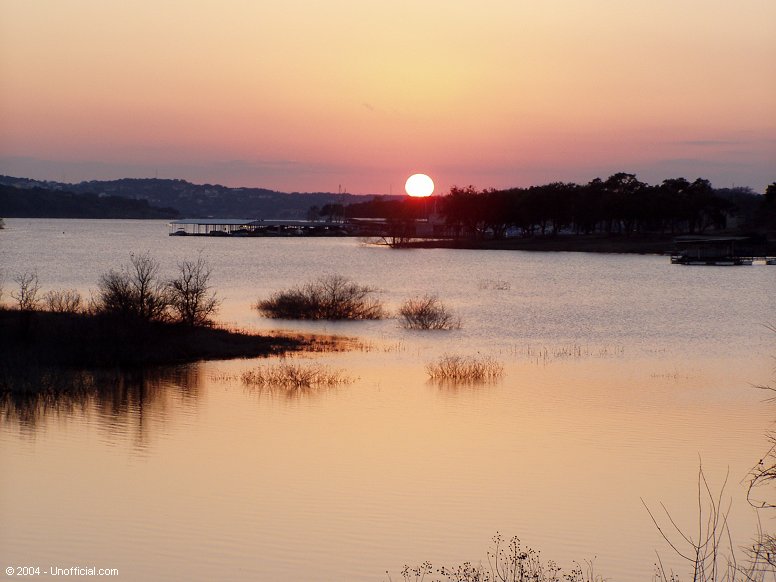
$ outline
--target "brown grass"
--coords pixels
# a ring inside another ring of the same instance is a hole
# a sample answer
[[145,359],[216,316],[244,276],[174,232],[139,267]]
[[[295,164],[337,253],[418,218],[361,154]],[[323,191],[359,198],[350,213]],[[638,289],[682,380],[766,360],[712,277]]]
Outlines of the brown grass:
[[463,382],[476,382],[496,379],[504,375],[504,369],[502,364],[489,356],[470,356],[450,355],[446,354],[434,362],[426,365],[426,372],[432,380],[449,380]]
[[240,377],[243,384],[254,387],[265,388],[301,389],[324,388],[350,383],[354,381],[340,370],[333,370],[325,366],[317,364],[304,365],[286,362],[274,365],[259,366],[243,373]]

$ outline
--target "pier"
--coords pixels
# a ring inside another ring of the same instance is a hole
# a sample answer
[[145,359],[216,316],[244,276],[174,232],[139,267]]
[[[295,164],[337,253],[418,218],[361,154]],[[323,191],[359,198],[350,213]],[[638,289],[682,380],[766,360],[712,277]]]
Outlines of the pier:
[[732,266],[751,265],[756,261],[761,261],[768,265],[776,265],[776,257],[768,256],[765,252],[766,245],[757,243],[752,237],[742,236],[697,236],[690,235],[678,237],[674,241],[675,249],[671,256],[671,264],[722,266]]
[[296,220],[226,219],[185,219],[170,221],[169,226],[169,236],[199,236],[244,237],[279,236],[346,236],[352,234],[349,230],[347,224],[340,222],[331,222]]

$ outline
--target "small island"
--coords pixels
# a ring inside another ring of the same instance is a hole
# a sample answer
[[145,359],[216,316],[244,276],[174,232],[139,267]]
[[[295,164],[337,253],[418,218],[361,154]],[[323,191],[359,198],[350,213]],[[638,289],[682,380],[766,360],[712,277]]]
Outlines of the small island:
[[76,289],[53,290],[41,295],[37,274],[29,272],[15,275],[15,287],[9,292],[14,306],[0,305],[0,393],[60,394],[79,389],[79,384],[71,379],[86,370],[120,370],[183,364],[206,360],[262,357],[309,349],[339,349],[335,338],[253,333],[224,328],[212,320],[221,302],[209,285],[210,267],[203,258],[180,263],[178,276],[168,280],[160,278],[158,262],[147,254],[131,255],[130,263],[100,276],[97,295],[86,304]]

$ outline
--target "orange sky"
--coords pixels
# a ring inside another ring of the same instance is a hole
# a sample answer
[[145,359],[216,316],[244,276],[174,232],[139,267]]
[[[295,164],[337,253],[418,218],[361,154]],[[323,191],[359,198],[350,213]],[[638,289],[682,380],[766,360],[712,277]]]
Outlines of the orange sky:
[[609,0],[555,0],[547,2],[442,0],[374,2],[370,1],[138,0],[124,3],[91,0],[0,0],[0,173],[65,181],[152,176],[297,191],[337,191],[339,187],[355,193],[400,193],[409,173],[429,172],[442,192],[454,184],[488,187],[522,186],[557,180],[586,181],[624,169],[653,184],[667,177],[708,177],[716,186],[749,185],[760,191],[776,178],[776,2],[769,0],[659,0],[628,2]]

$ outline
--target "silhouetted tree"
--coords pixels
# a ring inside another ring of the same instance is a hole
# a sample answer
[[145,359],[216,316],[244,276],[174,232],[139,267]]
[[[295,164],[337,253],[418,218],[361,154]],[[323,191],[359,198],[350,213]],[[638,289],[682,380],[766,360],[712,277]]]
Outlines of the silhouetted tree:
[[765,193],[765,203],[771,205],[776,205],[776,181],[767,186]]
[[147,253],[137,255],[130,255],[130,264],[123,267],[121,271],[111,270],[101,276],[98,285],[97,309],[101,312],[148,321],[165,319],[169,298],[167,287],[158,277],[159,263]]
[[168,283],[168,298],[170,306],[178,320],[190,326],[210,325],[212,316],[217,311],[220,301],[212,291],[209,283],[212,271],[208,263],[203,257],[199,256],[196,261],[185,261],[178,263],[179,275]]
[[442,199],[441,212],[448,227],[452,229],[456,238],[465,233],[470,238],[479,238],[484,220],[484,198],[476,188],[472,185],[463,188],[455,186],[451,188],[450,193]]
[[22,273],[18,273],[13,277],[19,288],[9,294],[17,303],[19,310],[27,312],[36,310],[39,306],[41,300],[38,296],[40,288],[38,276],[35,272],[26,271]]
[[340,221],[343,219],[345,214],[343,204],[334,203],[332,204],[326,204],[320,209],[319,215],[327,218],[329,222]]
[[[659,186],[651,186],[637,179],[636,175],[620,171],[604,180],[597,178],[584,185],[559,182],[525,188],[479,190],[473,186],[451,188],[449,194],[440,198],[437,206],[444,217],[449,233],[454,237],[475,239],[491,236],[496,239],[504,238],[513,226],[523,236],[554,235],[568,228],[578,234],[602,232],[609,234],[626,234],[669,231],[673,234],[726,228],[728,217],[744,208],[752,216],[760,201],[746,189],[730,189],[715,191],[708,180],[700,178],[691,183],[685,178],[666,179]],[[408,226],[407,221],[423,214],[410,212],[410,206],[418,200],[375,200],[348,206],[345,214],[350,217],[366,216],[387,218],[396,232]],[[755,212],[763,216],[767,202]],[[776,216],[776,203],[772,204]],[[769,199],[776,198],[772,192]]]
[[763,222],[768,229],[776,229],[776,181],[767,187],[766,190],[762,206],[763,218]]
[[312,222],[317,221],[320,217],[320,208],[316,205],[309,208],[306,214],[307,220]]

